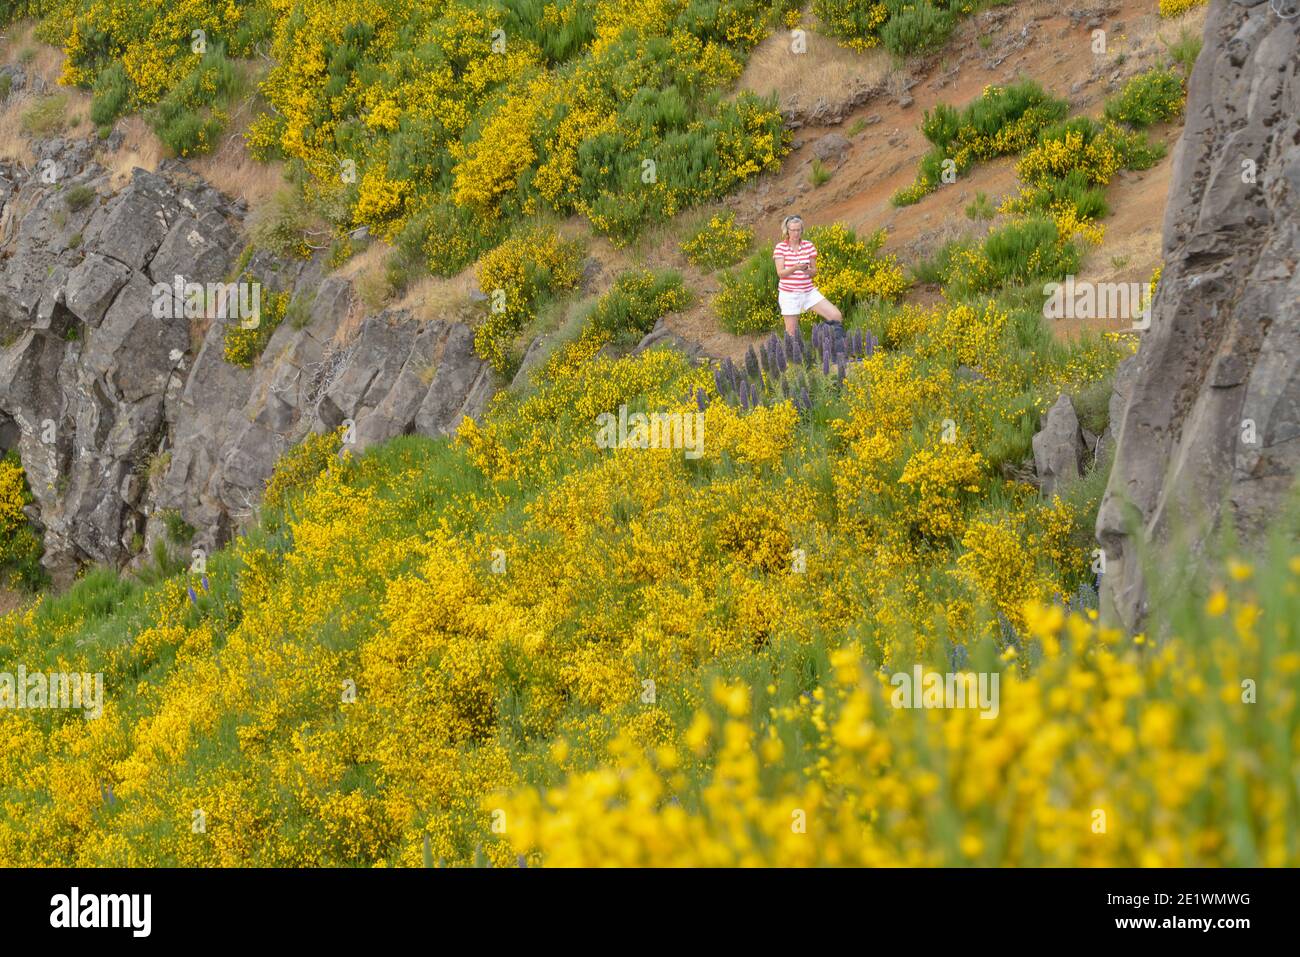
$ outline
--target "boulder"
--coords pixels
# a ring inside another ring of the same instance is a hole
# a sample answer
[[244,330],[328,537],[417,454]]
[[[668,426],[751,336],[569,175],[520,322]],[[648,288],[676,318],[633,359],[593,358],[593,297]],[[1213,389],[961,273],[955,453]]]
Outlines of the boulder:
[[1085,452],[1085,446],[1078,418],[1072,402],[1068,395],[1062,394],[1044,417],[1042,428],[1032,439],[1035,469],[1041,492],[1046,498],[1059,493],[1065,485],[1081,477],[1080,462]]

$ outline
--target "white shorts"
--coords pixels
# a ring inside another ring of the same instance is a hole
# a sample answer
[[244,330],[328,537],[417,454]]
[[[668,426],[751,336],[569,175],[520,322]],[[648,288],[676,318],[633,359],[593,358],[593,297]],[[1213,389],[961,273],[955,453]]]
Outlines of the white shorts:
[[782,316],[798,315],[810,310],[813,306],[825,298],[815,287],[807,291],[794,291],[778,290],[778,297]]

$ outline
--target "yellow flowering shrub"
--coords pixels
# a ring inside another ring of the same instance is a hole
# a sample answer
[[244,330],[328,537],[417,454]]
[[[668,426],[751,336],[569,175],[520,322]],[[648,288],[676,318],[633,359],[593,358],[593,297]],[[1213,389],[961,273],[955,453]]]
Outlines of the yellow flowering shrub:
[[42,583],[43,575],[37,563],[42,550],[40,541],[29,524],[24,508],[33,502],[33,498],[28,488],[25,474],[16,452],[0,456],[0,586],[12,587],[22,584],[33,587]]
[[1205,4],[1208,0],[1159,0],[1158,9],[1161,17],[1168,18],[1178,17],[1190,10]]
[[[1291,866],[1296,852],[1288,837],[1296,815],[1286,776],[1295,766],[1296,701],[1281,690],[1300,670],[1293,629],[1282,625],[1283,644],[1262,643],[1249,623],[1259,598],[1241,593],[1233,615],[1207,620],[1155,650],[1057,605],[1028,601],[1019,614],[1040,653],[1028,675],[1012,664],[1001,667],[996,719],[986,721],[978,708],[918,709],[899,707],[896,688],[853,641],[837,647],[812,690],[796,696],[783,695],[780,676],[752,685],[717,676],[696,700],[692,720],[672,741],[644,746],[622,733],[609,742],[597,764],[568,768],[557,787],[522,786],[487,797],[483,808],[502,808],[512,824],[506,838],[516,852],[553,866]],[[1260,674],[1277,695],[1269,717],[1247,699],[1237,675]],[[1283,722],[1284,734],[1270,734],[1270,720]]]
[[475,332],[475,351],[499,372],[505,373],[510,360],[507,350],[520,330],[533,318],[535,309],[546,296],[576,286],[580,277],[580,245],[566,240],[553,231],[540,227],[533,227],[518,233],[482,257],[476,269],[479,286],[487,297],[489,316]]
[[773,98],[717,96],[738,81],[750,50],[768,34],[772,0],[729,0],[702,15],[682,0],[650,0],[630,6],[594,0],[559,0],[509,11],[491,0],[465,0],[414,6],[402,0],[250,0],[183,0],[165,5],[109,0],[56,0],[42,5],[41,36],[65,48],[63,83],[92,87],[108,68],[122,73],[121,109],[153,107],[166,118],[159,131],[178,154],[202,151],[213,143],[239,87],[232,58],[271,61],[258,90],[266,107],[250,121],[245,141],[257,157],[291,159],[307,172],[307,190],[340,237],[360,226],[426,260],[436,274],[453,274],[501,241],[521,221],[548,210],[585,215],[594,227],[624,245],[647,225],[724,194],[741,180],[778,166],[790,141]]
[[681,250],[691,264],[710,270],[736,264],[744,255],[754,238],[753,229],[736,225],[734,213],[715,215],[692,236],[681,244]]

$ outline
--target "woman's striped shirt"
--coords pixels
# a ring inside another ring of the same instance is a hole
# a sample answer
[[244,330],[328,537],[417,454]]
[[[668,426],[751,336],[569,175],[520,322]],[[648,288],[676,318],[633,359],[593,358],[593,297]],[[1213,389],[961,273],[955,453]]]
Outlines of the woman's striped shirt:
[[[797,248],[791,246],[785,240],[777,243],[774,249],[774,257],[783,257],[786,267],[797,265],[808,266],[811,259],[817,252],[815,245],[808,240],[801,240]],[[804,292],[812,290],[814,286],[812,276],[802,273],[779,279],[779,289],[783,291]]]

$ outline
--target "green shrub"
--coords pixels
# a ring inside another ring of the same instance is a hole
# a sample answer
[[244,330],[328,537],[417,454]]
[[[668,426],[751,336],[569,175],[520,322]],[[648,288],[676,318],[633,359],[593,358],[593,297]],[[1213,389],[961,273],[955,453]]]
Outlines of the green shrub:
[[762,250],[753,255],[737,268],[720,274],[721,290],[714,299],[713,306],[724,328],[733,334],[742,335],[772,330],[780,322],[781,316],[777,298],[778,278],[773,257],[768,251]]
[[915,182],[890,198],[893,205],[906,206],[916,202],[939,186],[946,161],[950,161],[955,174],[965,173],[975,162],[1018,153],[1035,143],[1043,129],[1067,116],[1069,108],[1066,102],[1051,96],[1033,81],[1022,81],[1005,87],[991,86],[960,111],[946,103],[924,113],[920,130],[933,147],[922,157]]
[[111,125],[113,121],[126,110],[130,93],[130,84],[123,65],[115,61],[105,68],[96,78],[93,88],[90,115],[93,122],[98,126]]
[[85,184],[79,184],[70,188],[65,195],[65,204],[69,210],[74,212],[79,211],[87,207],[96,199],[98,195],[94,188]]
[[268,202],[258,207],[251,217],[249,233],[254,245],[282,257],[309,258],[311,250],[306,241],[305,235],[312,218],[301,190],[291,186],[285,186],[277,191]]
[[1105,197],[1105,189],[1092,183],[1084,171],[1075,169],[1069,171],[1063,176],[1046,176],[1036,185],[1022,187],[1020,194],[1006,203],[1003,211],[1013,213],[1034,213],[1049,214],[1063,205],[1072,207],[1081,219],[1099,220],[1109,214],[1109,207]]
[[193,526],[186,522],[179,511],[175,509],[167,509],[160,516],[168,538],[173,544],[182,545],[189,543],[193,538],[196,531]]
[[679,274],[672,271],[651,272],[645,269],[621,274],[612,287],[596,304],[587,320],[592,328],[607,333],[614,342],[622,344],[641,337],[652,330],[658,319],[672,312],[679,311],[689,303],[690,297]]
[[947,254],[947,266],[944,276],[946,287],[959,294],[991,291],[1006,285],[1018,285],[1046,279],[1053,279],[1078,271],[1080,256],[1077,246],[1067,237],[1062,237],[1055,221],[1043,216],[1033,216],[1024,220],[1013,222],[993,231],[979,245],[957,244]]
[[974,200],[966,206],[965,211],[967,218],[974,220],[991,220],[995,214],[995,208],[986,193],[978,191]]
[[925,0],[917,0],[916,4],[906,7],[890,16],[880,31],[881,44],[893,54],[900,56],[932,50],[943,44],[951,33],[956,21],[954,14]]
[[1202,39],[1199,34],[1195,33],[1184,26],[1180,31],[1178,39],[1166,45],[1167,51],[1172,61],[1182,69],[1184,77],[1189,76],[1202,49]]
[[950,34],[959,16],[972,12],[976,5],[970,0],[886,0],[868,3],[861,0],[813,0],[813,10],[827,33],[838,38],[843,45],[859,51],[881,46],[898,56],[930,50],[942,44]]
[[226,57],[224,48],[216,46],[202,57],[198,64],[174,87],[163,98],[153,112],[152,125],[159,138],[171,153],[182,157],[206,153],[212,149],[227,119],[225,106],[239,94],[241,85],[234,64]]
[[60,92],[41,97],[21,115],[20,123],[22,131],[33,137],[48,137],[62,130],[66,124],[67,94]]
[[1123,123],[1135,129],[1144,129],[1156,123],[1173,119],[1182,113],[1184,94],[1182,77],[1172,68],[1155,68],[1129,79],[1118,95],[1105,103],[1104,117],[1114,123]]

